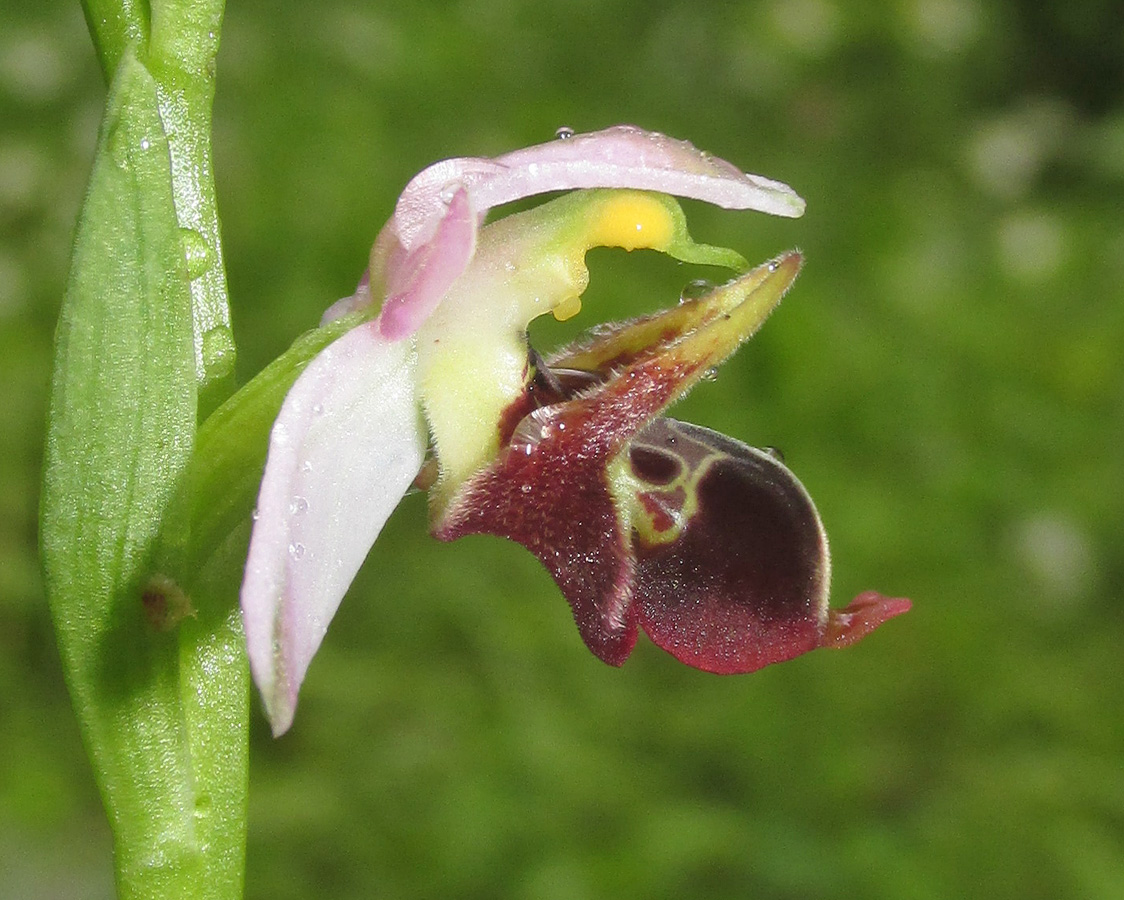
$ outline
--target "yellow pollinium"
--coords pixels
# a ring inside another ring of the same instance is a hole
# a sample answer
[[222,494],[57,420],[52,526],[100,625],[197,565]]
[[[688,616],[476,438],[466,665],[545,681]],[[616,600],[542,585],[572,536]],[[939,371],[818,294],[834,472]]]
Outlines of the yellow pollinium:
[[[620,191],[602,195],[606,198],[591,214],[590,221],[582,236],[581,257],[590,248],[601,246],[622,248],[626,250],[645,249],[666,250],[674,237],[676,229],[674,218],[667,205],[648,194],[630,191]],[[558,321],[565,321],[577,315],[581,309],[580,294],[575,294],[560,301],[551,312]]]
[[676,232],[671,212],[666,205],[650,195],[634,192],[619,192],[610,196],[598,212],[588,234],[588,246],[620,247],[629,250],[647,248],[659,250],[667,248]]

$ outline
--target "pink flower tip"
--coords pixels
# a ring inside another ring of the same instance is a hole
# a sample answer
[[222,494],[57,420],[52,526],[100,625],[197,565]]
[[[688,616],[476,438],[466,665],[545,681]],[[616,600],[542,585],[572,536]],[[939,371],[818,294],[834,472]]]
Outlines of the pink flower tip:
[[866,591],[857,596],[846,608],[829,610],[826,630],[820,642],[821,647],[843,648],[855,644],[885,622],[910,610],[912,606],[911,599],[888,597],[874,591]]

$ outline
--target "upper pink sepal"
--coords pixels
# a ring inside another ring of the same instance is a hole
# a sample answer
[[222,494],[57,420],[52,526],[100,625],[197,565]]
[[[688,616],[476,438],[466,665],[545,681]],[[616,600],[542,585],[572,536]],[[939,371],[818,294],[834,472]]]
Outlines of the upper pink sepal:
[[260,491],[241,596],[242,611],[252,674],[262,694],[275,736],[290,727],[304,675],[344,594],[389,515],[397,505],[422,465],[427,442],[415,395],[413,351],[407,344],[388,342],[371,322],[350,330],[315,357],[289,391],[271,433],[268,457]]
[[505,178],[486,178],[478,191],[489,207],[545,191],[612,186],[653,191],[701,200],[727,209],[751,209],[786,217],[798,217],[804,213],[805,203],[788,185],[741,171],[737,166],[694,147],[690,142],[629,125],[618,125],[596,132],[572,136],[508,153],[494,160],[506,170]]

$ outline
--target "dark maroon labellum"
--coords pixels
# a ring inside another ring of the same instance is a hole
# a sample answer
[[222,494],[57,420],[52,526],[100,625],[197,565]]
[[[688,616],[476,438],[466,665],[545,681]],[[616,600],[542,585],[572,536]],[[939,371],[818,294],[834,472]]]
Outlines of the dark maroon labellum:
[[656,485],[666,485],[674,482],[681,472],[681,461],[674,455],[649,446],[634,444],[629,447],[629,461],[632,472],[639,480]]
[[644,528],[633,528],[633,546],[637,559],[634,598],[639,607],[640,624],[655,643],[690,665],[718,673],[747,672],[816,648],[823,630],[829,569],[826,539],[810,498],[793,474],[771,455],[701,427],[662,418],[637,436],[629,456],[641,449],[654,454],[653,444],[663,446],[666,455],[679,454],[686,485],[659,495],[667,498],[667,515],[677,514],[684,520],[674,541],[657,540]]
[[495,461],[465,482],[435,515],[434,535],[447,541],[473,532],[493,534],[519,542],[543,562],[569,601],[580,633],[591,650],[608,664],[619,665],[630,655],[640,626],[661,648],[694,667],[717,673],[748,672],[822,646],[846,646],[909,607],[909,601],[867,592],[844,610],[828,609],[830,565],[826,536],[809,495],[773,449],[759,450],[704,428],[660,417],[664,409],[734,349],[762,320],[749,304],[775,303],[799,270],[799,255],[789,254],[742,277],[746,293],[740,295],[728,285],[658,315],[613,327],[556,355],[549,367],[532,352],[526,393],[508,409],[498,426],[501,449]]

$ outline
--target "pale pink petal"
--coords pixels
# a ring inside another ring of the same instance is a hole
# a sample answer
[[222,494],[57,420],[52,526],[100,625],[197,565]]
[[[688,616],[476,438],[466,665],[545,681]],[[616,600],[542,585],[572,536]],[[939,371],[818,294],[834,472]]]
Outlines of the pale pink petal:
[[475,251],[478,222],[471,208],[467,190],[461,186],[453,192],[438,221],[436,231],[431,239],[410,249],[387,273],[387,294],[379,318],[379,327],[385,337],[395,341],[416,331],[438,306],[452,284],[466,269]]
[[389,343],[370,322],[349,331],[314,358],[289,391],[272,431],[267,462],[260,491],[241,596],[243,616],[252,674],[261,692],[275,736],[290,726],[300,685],[333,615],[384,523],[422,466],[427,440],[415,393],[413,351],[408,342]]
[[[698,150],[689,143],[627,124],[529,147],[493,159],[463,158],[442,161],[421,172],[406,187],[371,259],[387,271],[388,298],[383,308],[381,328],[385,336],[398,339],[411,335],[428,317],[472,258],[465,231],[470,225],[473,231],[489,209],[521,198],[552,191],[602,187],[649,190],[697,199],[730,209],[754,209],[791,218],[803,214],[804,202],[788,185],[746,173],[730,163]],[[467,210],[453,209],[462,191],[466,191]]]

